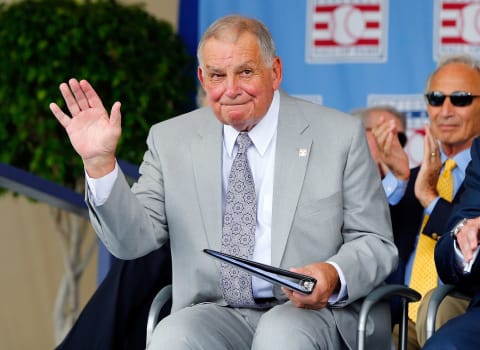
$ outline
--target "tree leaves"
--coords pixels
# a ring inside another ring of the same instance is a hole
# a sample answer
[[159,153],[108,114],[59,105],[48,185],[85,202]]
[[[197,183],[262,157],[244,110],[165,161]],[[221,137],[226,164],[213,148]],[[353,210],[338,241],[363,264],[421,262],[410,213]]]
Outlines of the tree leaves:
[[89,80],[102,98],[107,111],[116,100],[122,101],[123,122],[121,144],[129,147],[119,147],[118,157],[134,164],[140,163],[145,150],[145,141],[150,125],[192,109],[195,103],[191,100],[196,88],[194,58],[188,54],[184,43],[174,32],[170,24],[155,18],[138,5],[130,6],[121,5],[114,1],[81,2],[66,0],[45,0],[41,1],[22,1],[0,6],[0,104],[0,161],[28,170],[39,176],[52,180],[73,189],[79,177],[83,177],[83,165],[71,146],[66,134],[48,109],[49,101],[64,105],[57,86],[72,77]]

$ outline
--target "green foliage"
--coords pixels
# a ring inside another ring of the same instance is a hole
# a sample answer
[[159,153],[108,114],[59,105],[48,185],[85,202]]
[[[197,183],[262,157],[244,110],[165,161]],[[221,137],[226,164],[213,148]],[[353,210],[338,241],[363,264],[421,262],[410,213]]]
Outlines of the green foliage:
[[122,136],[117,154],[119,158],[138,165],[145,150],[145,141],[150,125],[192,109],[193,105],[192,97],[195,90],[194,58],[188,54],[184,44],[168,23],[159,20],[150,15],[140,6],[125,6],[113,1],[82,2],[67,0],[44,0],[40,1],[22,1],[0,6],[0,161],[30,171],[35,174],[72,188],[77,180],[84,175],[80,158],[71,147],[65,131],[51,113],[48,106],[51,101],[65,106],[57,86],[72,77],[89,80],[100,95],[108,111],[116,100],[122,101]]

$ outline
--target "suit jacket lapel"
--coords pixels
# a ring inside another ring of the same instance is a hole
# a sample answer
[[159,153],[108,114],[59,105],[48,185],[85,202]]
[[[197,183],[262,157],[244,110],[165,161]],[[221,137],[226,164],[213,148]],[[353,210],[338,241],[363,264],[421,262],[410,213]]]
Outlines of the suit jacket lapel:
[[210,113],[211,122],[206,122],[203,128],[199,130],[198,137],[192,140],[191,148],[191,152],[193,160],[193,174],[196,185],[198,201],[203,218],[204,228],[210,248],[219,250],[221,246],[222,222],[222,126],[216,119],[214,115]]
[[280,103],[280,110],[277,134],[277,139],[275,165],[273,198],[272,209],[272,265],[276,266],[280,266],[281,262],[292,224],[298,202],[310,154],[312,142],[312,138],[308,131],[308,123],[303,117],[300,110],[295,105],[295,100],[282,93]]

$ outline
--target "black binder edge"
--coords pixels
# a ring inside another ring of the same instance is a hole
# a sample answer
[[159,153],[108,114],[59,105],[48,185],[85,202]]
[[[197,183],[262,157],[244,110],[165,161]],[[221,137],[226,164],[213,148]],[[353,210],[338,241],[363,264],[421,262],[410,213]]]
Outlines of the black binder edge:
[[265,280],[273,284],[286,287],[291,290],[297,291],[306,295],[311,294],[317,282],[315,278],[283,269],[260,263],[250,260],[234,256],[209,249],[204,249],[203,251],[213,257],[221,260],[227,263],[231,264],[248,272],[255,276]]

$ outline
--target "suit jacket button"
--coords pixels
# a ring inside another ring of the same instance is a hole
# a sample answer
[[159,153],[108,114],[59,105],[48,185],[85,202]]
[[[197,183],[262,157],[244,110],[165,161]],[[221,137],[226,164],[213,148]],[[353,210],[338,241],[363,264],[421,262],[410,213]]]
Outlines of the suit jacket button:
[[434,240],[438,240],[439,239],[439,235],[437,233],[433,233],[432,236],[432,237]]

